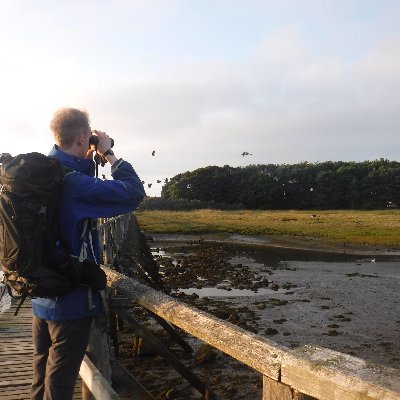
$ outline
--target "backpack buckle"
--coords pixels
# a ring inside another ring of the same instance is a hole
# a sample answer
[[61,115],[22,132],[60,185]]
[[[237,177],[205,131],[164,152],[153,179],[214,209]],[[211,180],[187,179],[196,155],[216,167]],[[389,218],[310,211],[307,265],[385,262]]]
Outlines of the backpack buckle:
[[47,212],[47,207],[46,207],[42,205],[41,206],[41,207],[38,214],[40,215],[44,215],[45,216]]

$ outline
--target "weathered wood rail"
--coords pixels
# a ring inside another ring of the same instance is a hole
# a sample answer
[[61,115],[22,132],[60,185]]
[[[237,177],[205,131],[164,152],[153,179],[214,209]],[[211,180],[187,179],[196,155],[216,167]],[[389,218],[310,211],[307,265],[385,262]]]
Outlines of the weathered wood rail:
[[[138,304],[158,316],[229,355],[263,374],[263,400],[306,400],[310,399],[329,400],[400,400],[400,370],[375,365],[355,357],[328,349],[309,345],[292,350],[276,343],[242,329],[232,324],[201,311],[112,269],[105,267],[109,287],[129,300]],[[130,230],[129,244],[137,246],[132,256],[138,267],[143,267],[140,257],[144,252],[137,248],[143,245],[143,238],[137,226],[136,218],[133,214],[129,214],[106,223],[107,233],[103,232],[104,247],[108,263],[115,266],[118,253],[121,251],[123,240]]]

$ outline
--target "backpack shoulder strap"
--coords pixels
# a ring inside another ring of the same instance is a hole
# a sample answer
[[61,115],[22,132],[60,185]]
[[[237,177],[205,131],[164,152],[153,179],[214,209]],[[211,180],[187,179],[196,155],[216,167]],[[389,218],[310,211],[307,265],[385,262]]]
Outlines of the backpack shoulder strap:
[[81,239],[81,247],[80,254],[78,258],[81,262],[87,259],[88,254],[87,250],[88,244],[86,240],[88,238],[90,252],[91,252],[93,259],[96,264],[99,264],[94,252],[93,241],[92,230],[93,230],[91,226],[92,224],[92,219],[88,218],[86,218],[83,223],[83,228],[80,239]]

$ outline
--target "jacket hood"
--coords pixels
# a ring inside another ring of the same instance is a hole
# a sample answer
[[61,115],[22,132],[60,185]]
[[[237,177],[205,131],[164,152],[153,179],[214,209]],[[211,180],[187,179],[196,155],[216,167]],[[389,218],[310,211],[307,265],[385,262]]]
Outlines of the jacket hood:
[[58,145],[54,145],[49,154],[49,156],[60,160],[63,165],[73,170],[90,176],[94,176],[95,172],[95,162],[89,159],[81,158],[69,154],[59,149]]

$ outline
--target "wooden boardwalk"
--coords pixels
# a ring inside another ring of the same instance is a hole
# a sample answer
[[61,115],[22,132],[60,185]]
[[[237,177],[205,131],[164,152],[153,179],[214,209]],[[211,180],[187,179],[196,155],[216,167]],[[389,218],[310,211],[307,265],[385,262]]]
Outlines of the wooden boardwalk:
[[[31,325],[32,315],[30,301],[26,300],[18,315],[14,317],[14,313],[17,306],[17,301],[12,301],[12,306],[0,316],[0,399],[5,400],[28,400],[30,387],[32,379],[32,357],[33,351]],[[75,389],[74,400],[81,399],[81,379],[79,378]]]

